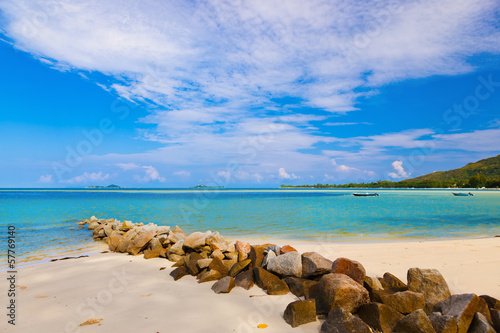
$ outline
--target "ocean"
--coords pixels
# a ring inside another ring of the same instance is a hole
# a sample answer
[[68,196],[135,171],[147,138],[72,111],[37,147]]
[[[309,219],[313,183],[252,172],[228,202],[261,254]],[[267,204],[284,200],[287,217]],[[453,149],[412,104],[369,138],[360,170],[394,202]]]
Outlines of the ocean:
[[92,216],[162,225],[179,226],[188,234],[195,231],[217,230],[228,239],[253,239],[257,238],[299,241],[358,242],[409,239],[415,240],[430,239],[491,237],[500,234],[500,191],[472,191],[475,195],[471,197],[454,197],[451,190],[376,190],[381,195],[377,197],[355,197],[351,193],[375,190],[325,189],[226,189],[221,190],[153,189],[98,190],[80,189],[65,190],[55,189],[36,189],[26,190],[2,189],[0,193],[0,224],[2,232],[0,254],[6,257],[8,226],[14,226],[16,230],[16,253],[18,262],[48,258],[62,252],[71,253],[77,251],[84,252],[94,246],[90,231],[77,225],[78,221]]

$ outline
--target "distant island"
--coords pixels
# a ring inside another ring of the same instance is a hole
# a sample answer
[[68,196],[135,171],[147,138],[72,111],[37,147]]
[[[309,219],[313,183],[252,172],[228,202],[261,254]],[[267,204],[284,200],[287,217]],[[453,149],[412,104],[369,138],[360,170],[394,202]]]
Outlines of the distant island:
[[410,179],[395,182],[387,180],[367,183],[329,184],[301,185],[281,185],[281,188],[484,188],[500,188],[500,155],[497,156],[485,159],[472,163],[468,164],[464,167],[447,171],[440,171]]
[[189,187],[189,189],[224,189],[224,186],[215,186],[199,185],[195,185],[197,186]]
[[106,186],[90,186],[84,187],[87,189],[120,189],[124,188],[117,185],[113,184]]

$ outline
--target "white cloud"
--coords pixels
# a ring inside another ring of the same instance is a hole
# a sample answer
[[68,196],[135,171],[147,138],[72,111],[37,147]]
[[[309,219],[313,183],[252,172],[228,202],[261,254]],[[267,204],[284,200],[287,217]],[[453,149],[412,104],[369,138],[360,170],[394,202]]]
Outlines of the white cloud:
[[399,160],[395,161],[391,164],[395,171],[395,172],[388,173],[391,178],[407,178],[411,175],[404,170],[403,165],[402,167],[403,162]]
[[183,177],[187,177],[191,176],[191,173],[189,171],[183,170],[179,170],[181,171],[177,171],[173,173],[174,175]]
[[140,166],[134,163],[116,163],[116,167],[117,166],[124,170],[129,171],[127,170],[132,170],[140,168]]
[[52,183],[53,181],[53,179],[51,174],[46,174],[48,175],[41,175],[39,179],[38,180],[39,183]]
[[160,176],[159,171],[158,173],[157,169],[152,166],[142,166],[141,168],[145,170],[145,175],[143,176],[136,176],[135,179],[141,182],[147,182],[154,181],[165,182],[166,180],[164,177]]
[[104,175],[102,171],[100,171],[96,173],[88,173],[86,172],[79,176],[66,180],[60,181],[63,183],[72,184],[81,183],[100,182],[108,179],[110,176],[109,174],[105,174]]
[[295,179],[300,178],[294,174],[295,173],[289,174],[285,171],[285,168],[279,168],[278,172],[279,176],[279,178],[284,179]]

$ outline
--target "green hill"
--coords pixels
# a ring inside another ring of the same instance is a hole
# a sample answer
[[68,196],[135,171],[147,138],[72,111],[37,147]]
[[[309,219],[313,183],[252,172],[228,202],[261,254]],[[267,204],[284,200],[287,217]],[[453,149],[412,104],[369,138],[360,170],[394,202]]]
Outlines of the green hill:
[[469,180],[472,176],[481,175],[487,178],[496,178],[500,177],[500,155],[485,159],[472,163],[470,163],[465,166],[461,168],[447,171],[440,171],[418,177],[408,180],[410,181],[414,181],[437,180],[441,181],[456,180]]

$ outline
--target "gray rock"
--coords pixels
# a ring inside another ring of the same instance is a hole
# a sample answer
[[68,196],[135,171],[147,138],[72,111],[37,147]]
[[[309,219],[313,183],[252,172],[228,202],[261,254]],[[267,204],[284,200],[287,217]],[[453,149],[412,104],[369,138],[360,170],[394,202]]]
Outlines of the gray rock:
[[294,328],[299,326],[305,324],[316,321],[316,312],[315,301],[310,299],[311,300],[301,300],[290,303],[286,308],[284,312],[284,320]]
[[321,333],[350,333],[354,332],[359,333],[371,333],[372,331],[369,325],[364,322],[360,318],[353,316],[350,312],[340,308],[338,309],[334,309],[330,311],[326,320],[321,327]]
[[267,264],[268,264],[269,260],[277,256],[274,251],[268,251],[264,258],[262,262],[261,267],[266,268]]
[[406,316],[402,319],[397,322],[394,332],[397,333],[436,333],[431,323],[424,310],[419,309]]
[[458,333],[466,333],[473,319],[478,307],[479,303],[479,297],[474,294],[462,294],[460,295],[453,295],[445,300],[440,302],[435,305],[435,309],[445,315],[450,315],[454,317],[457,321]]
[[222,293],[229,293],[235,286],[235,282],[233,277],[227,276],[223,278],[222,278],[213,285],[211,289],[217,294]]
[[500,310],[494,309],[490,309],[490,315],[492,319],[492,321],[493,327],[498,331],[496,332],[500,332]]
[[423,293],[425,298],[426,304],[425,311],[429,313],[433,312],[433,308],[435,304],[446,299],[451,296],[448,285],[437,269],[428,269],[410,268],[407,274],[408,290]]
[[484,315],[478,312],[474,315],[474,317],[468,331],[466,332],[471,333],[496,333],[495,329],[493,327],[488,320]]
[[357,312],[358,317],[370,326],[375,329],[379,332],[386,333],[392,333],[395,327],[396,323],[404,317],[403,315],[391,308],[383,304],[373,302],[371,303],[365,304],[360,307]]
[[434,312],[428,316],[430,321],[431,321],[433,327],[437,333],[456,333],[458,329],[456,319],[452,316],[446,315],[442,315],[442,314],[438,312]]
[[294,251],[269,259],[267,265],[267,269],[272,272],[278,274],[285,276],[292,276],[301,277],[302,273],[302,261],[300,253]]
[[235,282],[236,286],[243,288],[247,290],[251,289],[254,285],[253,271],[252,270],[248,270],[238,274],[235,278]]
[[309,297],[316,299],[316,306],[318,314],[327,314],[331,309],[342,308],[349,312],[353,313],[362,305],[370,302],[368,291],[348,276],[343,274],[330,273],[323,276],[317,284],[312,285],[309,289]]
[[332,266],[333,262],[330,260],[315,252],[307,252],[302,254],[302,277],[306,278],[310,278],[330,273]]

